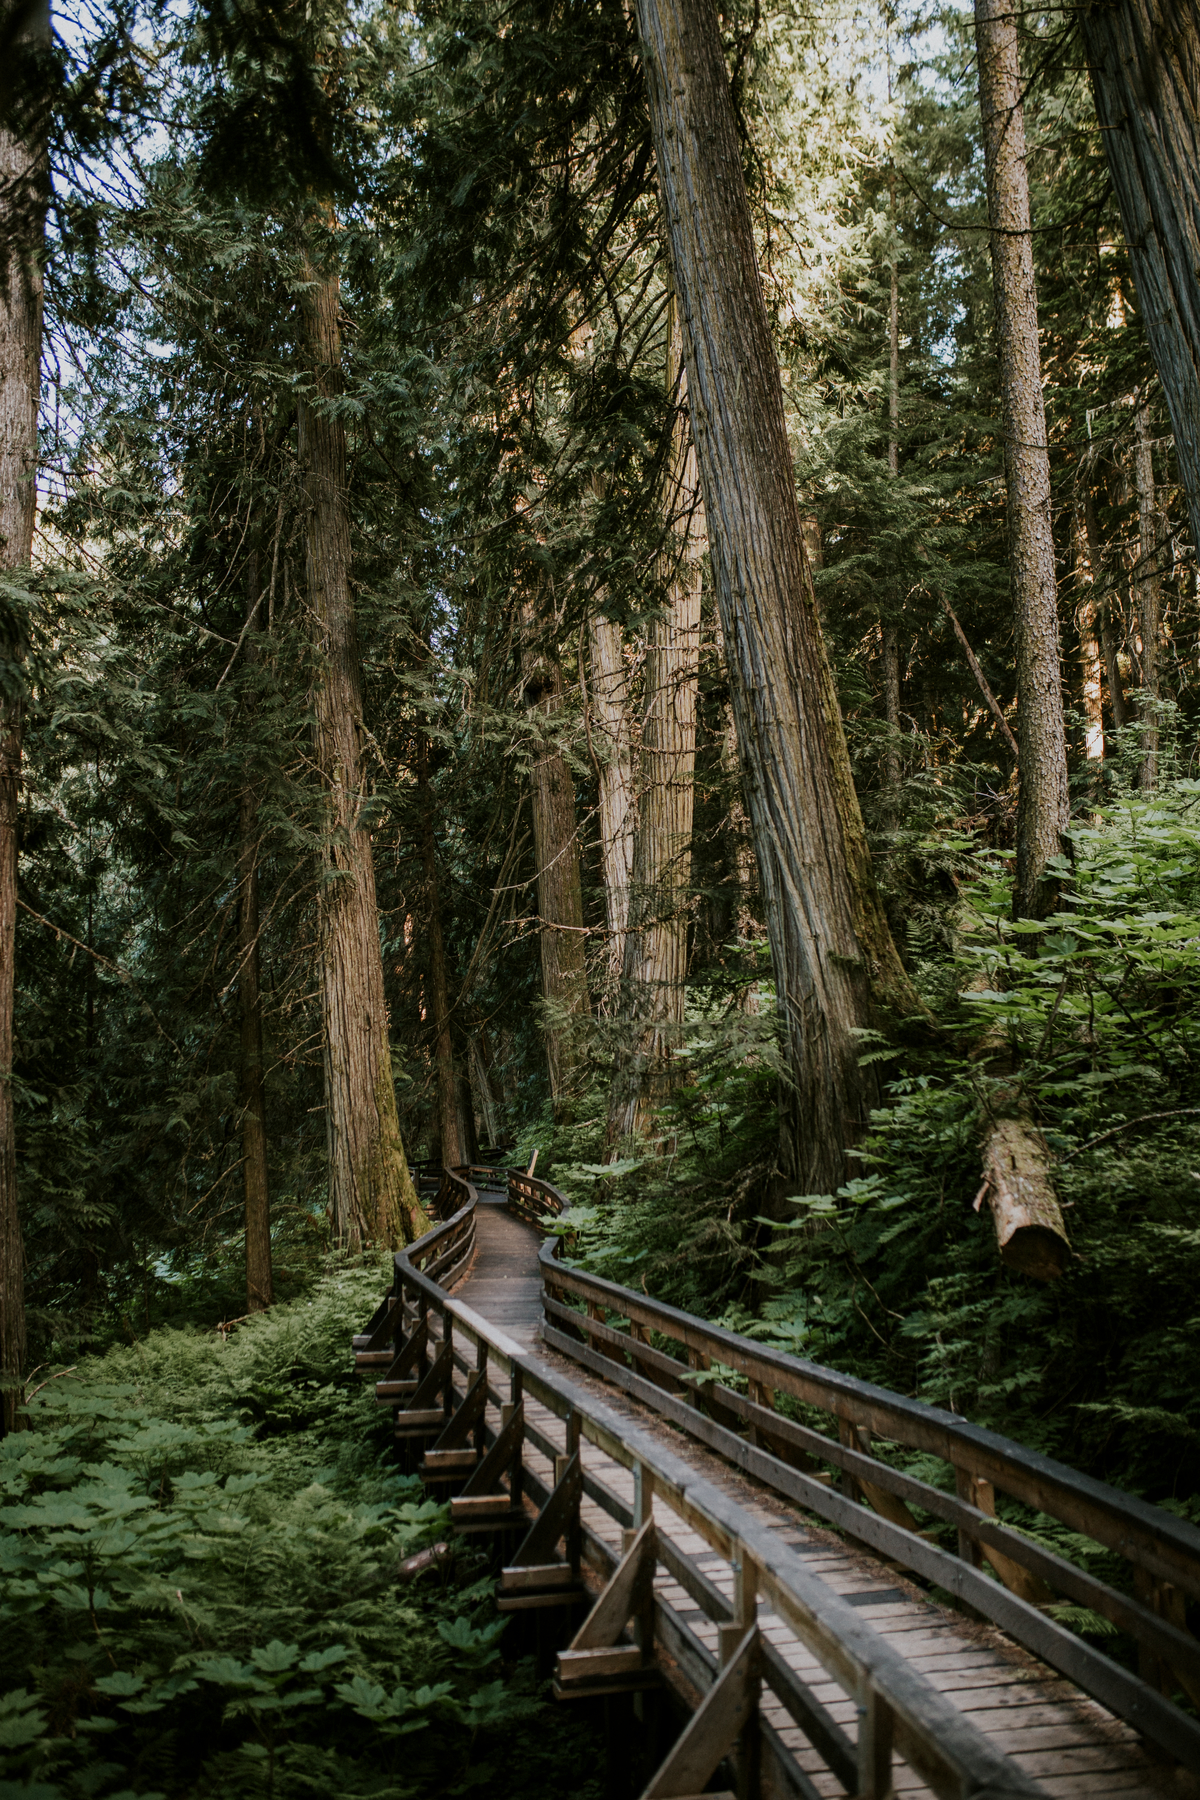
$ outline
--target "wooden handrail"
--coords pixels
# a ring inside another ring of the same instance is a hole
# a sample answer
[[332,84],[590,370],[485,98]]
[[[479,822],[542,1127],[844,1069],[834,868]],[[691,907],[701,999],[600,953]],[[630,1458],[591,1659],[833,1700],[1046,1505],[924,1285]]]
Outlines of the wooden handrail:
[[[651,1406],[758,1479],[964,1600],[1192,1769],[1200,1772],[1200,1726],[1154,1688],[1055,1622],[1043,1609],[1056,1593],[1105,1615],[1137,1640],[1144,1656],[1166,1665],[1190,1697],[1200,1703],[1200,1647],[1183,1626],[1183,1593],[1200,1598],[1200,1530],[1163,1510],[956,1415],[762,1344],[561,1261],[562,1239],[555,1235],[540,1251],[548,1345]],[[1134,1599],[1002,1524],[994,1515],[995,1488],[1052,1516],[1124,1557],[1134,1571]],[[957,1493],[954,1497],[870,1455],[870,1433],[905,1447],[934,1453],[955,1468]],[[780,1393],[822,1410],[839,1425],[838,1441],[780,1415],[774,1405]],[[919,1537],[909,1502],[959,1528],[959,1558]],[[542,1216],[568,1214],[569,1202],[548,1184],[520,1177],[522,1203],[542,1202]],[[813,1477],[814,1457],[842,1471],[842,1493]],[[747,1396],[712,1377],[714,1362],[746,1379]],[[994,1581],[976,1566],[986,1554],[1006,1584]],[[683,1352],[682,1358],[650,1342],[650,1334]]]
[[[472,1227],[478,1198],[473,1183],[457,1177],[470,1194],[455,1214],[395,1256],[396,1296],[411,1297],[421,1317],[441,1315],[443,1344],[463,1339],[477,1347],[476,1366],[509,1377],[512,1406],[522,1394],[533,1399],[616,1462],[634,1471],[636,1501],[632,1518],[617,1497],[591,1477],[584,1486],[615,1518],[635,1526],[643,1522],[654,1496],[724,1558],[754,1570],[758,1590],[840,1686],[856,1700],[864,1731],[878,1729],[936,1794],[948,1800],[986,1793],[1007,1800],[1034,1800],[1045,1793],[840,1596],[806,1567],[802,1558],[754,1516],[657,1441],[575,1383],[547,1367],[465,1305],[450,1298],[429,1271],[443,1262],[449,1239],[463,1240]],[[566,1210],[566,1200],[544,1182],[514,1174],[510,1194],[521,1213],[540,1206],[542,1215]],[[666,1537],[661,1560],[678,1575],[680,1552]],[[794,1679],[767,1661],[765,1681]],[[554,1451],[530,1425],[525,1433],[543,1449]],[[676,1619],[670,1607],[659,1599],[655,1610]],[[701,1578],[694,1570],[693,1588],[702,1593]],[[603,1558],[612,1554],[592,1537]],[[541,1485],[524,1477],[535,1495]]]

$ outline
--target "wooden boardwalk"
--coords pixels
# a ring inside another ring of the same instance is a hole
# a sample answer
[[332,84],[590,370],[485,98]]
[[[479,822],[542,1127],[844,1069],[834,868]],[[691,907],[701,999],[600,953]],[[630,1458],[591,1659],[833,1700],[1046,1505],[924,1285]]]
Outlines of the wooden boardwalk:
[[[474,1261],[453,1295],[534,1356],[550,1374],[566,1375],[642,1431],[657,1437],[793,1548],[809,1569],[840,1596],[1055,1800],[1121,1795],[1136,1800],[1200,1794],[1200,1783],[1178,1768],[1152,1761],[1134,1732],[991,1627],[937,1604],[890,1564],[847,1543],[664,1423],[660,1417],[541,1345],[542,1281],[538,1265],[539,1233],[506,1210],[500,1193],[482,1191],[477,1211]],[[764,1634],[853,1740],[856,1728],[854,1702],[830,1679],[782,1619],[764,1608],[759,1615]],[[657,1500],[654,1522],[730,1601],[735,1578],[731,1565]],[[817,1794],[835,1796],[844,1791],[780,1705],[768,1694],[762,1713],[793,1751]],[[717,1626],[660,1567],[654,1586],[711,1654],[717,1655]],[[590,1442],[583,1445],[584,1470],[633,1508],[633,1475]],[[619,1557],[622,1549],[620,1526],[594,1499],[584,1497],[582,1522]],[[541,1405],[525,1402],[530,1424],[555,1445],[562,1439],[562,1425]],[[899,1760],[894,1775],[896,1794],[921,1797],[931,1791]],[[554,1485],[550,1458],[528,1449],[528,1467],[548,1486]]]

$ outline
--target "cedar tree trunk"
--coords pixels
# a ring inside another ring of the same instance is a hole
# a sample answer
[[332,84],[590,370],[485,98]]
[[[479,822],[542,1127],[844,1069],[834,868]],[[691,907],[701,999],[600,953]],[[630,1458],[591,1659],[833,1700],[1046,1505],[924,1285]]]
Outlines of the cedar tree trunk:
[[[1121,729],[1127,722],[1128,715],[1118,658],[1117,641],[1112,628],[1112,607],[1110,594],[1106,594],[1100,604],[1099,611],[1100,642],[1104,660],[1110,712],[1114,731]],[[1094,582],[1101,581],[1104,552],[1095,511],[1094,497],[1089,483],[1085,491],[1084,518],[1089,560]]]
[[683,317],[689,400],[711,544],[714,581],[727,653],[742,768],[766,907],[779,1004],[784,1014],[789,1078],[781,1098],[781,1164],[795,1191],[830,1192],[846,1178],[845,1148],[860,1133],[876,1089],[856,1054],[856,1028],[878,1021],[880,1003],[915,1012],[917,1002],[897,956],[874,880],[803,544],[779,375],[757,264],[736,120],[713,0],[637,0],[638,23],[647,75],[653,139],[674,284]]
[[1142,736],[1143,758],[1138,775],[1138,786],[1151,791],[1157,784],[1159,736],[1157,703],[1159,699],[1160,576],[1161,536],[1153,464],[1153,442],[1150,431],[1148,406],[1143,402],[1135,410],[1136,447],[1135,452],[1136,481],[1139,508],[1140,550],[1137,572],[1138,625],[1141,642],[1141,687],[1146,697]]
[[337,273],[308,264],[301,310],[311,387],[299,406],[299,438],[308,509],[307,564],[310,618],[316,653],[315,752],[326,798],[325,845],[321,853],[321,976],[327,1133],[332,1218],[337,1241],[354,1249],[371,1242],[394,1246],[418,1237],[428,1226],[409,1173],[399,1127],[391,1066],[371,837],[364,820],[361,671],[350,579],[350,535],[344,427],[326,408],[342,387]]
[[[10,572],[30,565],[36,506],[37,430],[43,290],[40,255],[44,234],[46,167],[43,145],[23,142],[0,127],[0,568]],[[14,1050],[15,953],[18,862],[18,810],[23,718],[21,663],[24,645],[15,630],[0,643],[0,981],[0,1382],[2,1431],[17,1429],[26,1338],[23,1243],[19,1218],[11,1073]]]
[[1085,749],[1088,762],[1102,762],[1104,757],[1103,688],[1099,631],[1099,608],[1096,597],[1098,571],[1093,567],[1087,537],[1083,506],[1076,500],[1073,520],[1074,562],[1076,581],[1076,620],[1079,638],[1080,683],[1085,727]]
[[621,628],[617,623],[597,613],[589,620],[590,724],[592,747],[598,770],[599,824],[607,928],[609,939],[609,969],[614,982],[619,979],[623,963],[633,851],[632,761],[627,679]]
[[429,742],[422,732],[418,747],[418,793],[420,801],[429,980],[428,996],[434,1031],[434,1050],[440,1154],[443,1165],[456,1168],[468,1160],[460,1127],[459,1087],[453,1051],[434,824],[433,791],[429,776]]
[[1056,884],[1045,879],[1046,863],[1062,851],[1061,835],[1069,821],[1066,751],[1060,672],[1055,561],[1050,505],[1050,473],[1041,375],[1017,27],[1012,0],[974,0],[981,115],[986,167],[1007,488],[1010,574],[1015,616],[1020,766],[1013,910],[1016,917],[1042,917],[1056,904]]
[[[563,1111],[572,1086],[571,1018],[588,1011],[583,911],[574,782],[570,769],[545,726],[530,771],[544,1018],[544,1040],[555,1113]],[[559,664],[527,643],[525,658],[526,698],[548,723],[561,713],[563,686]],[[533,607],[525,607],[526,634],[532,635],[536,619]]]
[[1076,9],[1102,138],[1128,244],[1143,325],[1160,378],[1174,432],[1179,469],[1187,496],[1194,541],[1200,545],[1200,0],[1097,0]]
[[667,609],[651,626],[647,639],[641,743],[641,767],[629,921],[622,979],[622,1011],[636,1037],[631,1054],[618,1068],[610,1099],[609,1140],[648,1135],[654,1106],[663,1099],[669,1082],[671,1053],[684,1017],[693,810],[703,555],[707,546],[695,451],[686,410],[687,390],[678,307],[672,295],[668,311],[666,391],[675,408],[666,475],[666,516],[684,523],[666,552]]
[[[243,787],[240,799],[238,865],[239,902],[238,917],[239,996],[241,1015],[242,1142],[246,1256],[247,1313],[267,1310],[273,1303],[273,1279],[270,1228],[259,941],[260,930],[258,884],[259,809],[257,788],[251,777]],[[245,666],[252,671],[258,660],[259,559],[255,543],[248,558],[248,626],[243,653]]]

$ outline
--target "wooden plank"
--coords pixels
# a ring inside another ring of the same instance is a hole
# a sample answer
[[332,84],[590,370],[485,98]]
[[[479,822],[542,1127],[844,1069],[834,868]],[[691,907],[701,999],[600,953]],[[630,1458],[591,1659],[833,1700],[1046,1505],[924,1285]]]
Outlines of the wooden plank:
[[715,1770],[757,1712],[760,1664],[758,1627],[754,1625],[747,1630],[735,1655],[731,1658],[644,1791],[643,1800],[677,1800],[681,1796],[701,1793]]
[[642,1651],[637,1645],[613,1646],[561,1651],[557,1659],[557,1679],[564,1686],[582,1681],[624,1675],[641,1670],[643,1662]]
[[542,1253],[544,1279],[725,1363],[743,1374],[841,1417],[847,1417],[890,1440],[935,1453],[953,1465],[970,1468],[1006,1492],[1050,1513],[1168,1581],[1175,1579],[1195,1598],[1200,1598],[1200,1530],[1189,1523],[984,1428],[974,1426],[938,1409],[758,1344],[593,1275],[552,1262],[550,1245]]
[[656,1556],[656,1529],[652,1519],[641,1527],[589,1616],[575,1636],[570,1647],[572,1652],[614,1644],[632,1615],[645,1613],[653,1598],[653,1579]]
[[817,1484],[764,1451],[757,1449],[632,1373],[566,1340],[547,1326],[546,1340],[682,1425],[734,1465],[829,1519],[886,1555],[919,1572],[984,1613],[1018,1641],[1146,1735],[1184,1766],[1200,1772],[1200,1726],[1150,1687],[1034,1607],[969,1565]]
[[474,1448],[452,1449],[429,1448],[425,1453],[423,1461],[418,1470],[418,1474],[423,1475],[439,1471],[460,1471],[473,1468],[478,1460],[478,1453]]
[[501,1570],[500,1583],[501,1588],[505,1593],[527,1589],[577,1585],[577,1581],[568,1563],[553,1562],[548,1564],[533,1564],[521,1566],[508,1566]]

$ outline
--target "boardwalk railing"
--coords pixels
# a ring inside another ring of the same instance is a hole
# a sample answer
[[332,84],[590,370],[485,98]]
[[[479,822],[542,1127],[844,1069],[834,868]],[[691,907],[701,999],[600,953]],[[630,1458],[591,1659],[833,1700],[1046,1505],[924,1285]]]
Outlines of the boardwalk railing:
[[[435,1203],[441,1222],[396,1258],[394,1288],[354,1346],[363,1372],[383,1371],[376,1397],[395,1408],[397,1437],[425,1447],[419,1473],[462,1485],[450,1508],[459,1530],[508,1532],[516,1545],[500,1581],[505,1610],[593,1597],[579,1582],[585,1560],[603,1589],[557,1666],[561,1696],[635,1690],[665,1678],[694,1710],[690,1723],[647,1788],[643,1800],[700,1794],[726,1757],[735,1769],[739,1792],[812,1800],[817,1790],[758,1706],[763,1688],[773,1693],[842,1788],[862,1800],[887,1800],[895,1752],[944,1800],[1030,1800],[1044,1792],[769,1529],[675,1454],[574,1382],[533,1357],[446,1291],[466,1273],[473,1249],[477,1192],[493,1171],[445,1174]],[[853,1741],[758,1625],[759,1600],[768,1604],[854,1704],[859,1725]],[[734,1599],[727,1600],[661,1521],[664,1511],[733,1566]],[[716,1657],[652,1582],[663,1571],[719,1627]],[[566,1205],[553,1189],[526,1176],[512,1176],[508,1204],[523,1217],[541,1217]],[[605,1338],[606,1355],[579,1341],[580,1315],[557,1316],[552,1331],[578,1360],[598,1356],[605,1376],[616,1376],[621,1345]],[[633,1505],[581,1462],[584,1440],[633,1475]],[[621,1555],[586,1525],[579,1509],[585,1495],[623,1528]],[[551,1258],[543,1266],[556,1295],[576,1276]],[[594,1304],[608,1317],[612,1297],[633,1298],[609,1284]]]
[[[567,1264],[557,1235],[541,1248],[546,1344],[657,1411],[752,1477],[969,1605],[1132,1726],[1176,1761],[1200,1773],[1200,1724],[1169,1697],[1177,1690],[1200,1706],[1200,1645],[1187,1629],[1187,1603],[1200,1601],[1200,1531],[1172,1514],[952,1414],[771,1348]],[[1123,1560],[1133,1593],[1125,1592],[996,1518],[997,1490],[1070,1528]],[[1140,1673],[1134,1674],[1057,1622],[1048,1609],[1063,1601],[1092,1611],[1135,1639]],[[558,1218],[569,1209],[565,1197],[538,1179],[513,1173],[509,1179],[510,1207],[525,1217]],[[953,1495],[879,1458],[875,1447],[933,1453],[954,1471]],[[957,1529],[957,1556],[927,1540],[913,1508]],[[824,1412],[837,1432],[836,1440],[780,1409]]]

